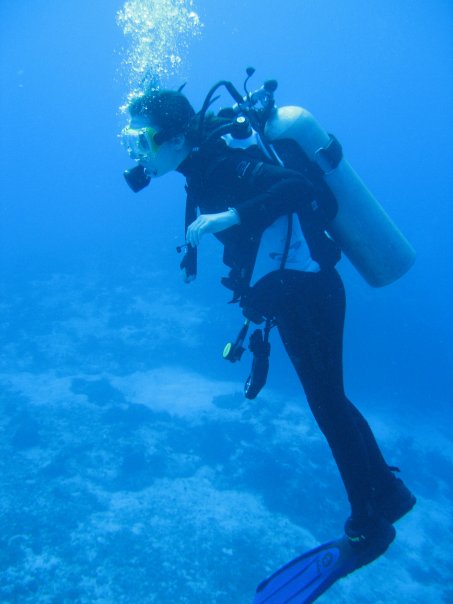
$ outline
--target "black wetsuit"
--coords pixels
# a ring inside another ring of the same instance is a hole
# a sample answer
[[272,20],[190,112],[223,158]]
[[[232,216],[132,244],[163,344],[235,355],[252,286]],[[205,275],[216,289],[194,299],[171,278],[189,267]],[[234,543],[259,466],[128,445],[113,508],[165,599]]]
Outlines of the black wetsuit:
[[[326,190],[300,173],[266,163],[244,151],[229,149],[220,142],[207,153],[190,156],[179,169],[186,176],[189,203],[204,213],[217,213],[233,207],[238,213],[242,223],[218,234],[218,238],[224,245],[224,261],[231,269],[229,282],[242,306],[264,316],[274,318],[285,347],[302,384],[313,415],[329,444],[343,480],[351,506],[353,518],[362,521],[373,515],[373,501],[393,485],[394,478],[381,453],[369,425],[344,393],[342,356],[345,297],[342,281],[334,267],[339,258],[339,249],[323,231],[336,212],[335,201]],[[269,273],[252,288],[247,288],[262,234],[279,216],[297,212],[312,258],[322,267],[318,273],[283,269]]]

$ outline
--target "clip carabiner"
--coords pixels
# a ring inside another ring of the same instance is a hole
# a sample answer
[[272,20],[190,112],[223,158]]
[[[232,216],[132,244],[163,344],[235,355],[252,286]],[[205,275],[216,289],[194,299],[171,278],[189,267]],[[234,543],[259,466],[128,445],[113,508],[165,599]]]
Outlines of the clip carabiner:
[[267,319],[264,331],[264,335],[262,329],[257,329],[250,337],[249,348],[253,355],[253,360],[250,374],[246,381],[244,388],[245,397],[250,400],[255,398],[259,393],[266,383],[268,374],[270,350],[269,335],[270,331],[274,324],[271,319]]
[[223,352],[223,358],[233,363],[240,360],[245,349],[243,345],[250,324],[250,320],[246,319],[235,341],[233,342],[228,342],[225,346]]

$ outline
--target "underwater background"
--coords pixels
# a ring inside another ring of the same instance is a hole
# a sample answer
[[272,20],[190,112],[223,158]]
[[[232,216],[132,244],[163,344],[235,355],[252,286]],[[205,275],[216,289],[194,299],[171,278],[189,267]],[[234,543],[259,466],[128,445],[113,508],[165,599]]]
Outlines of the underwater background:
[[218,243],[205,237],[199,249],[199,279],[188,287],[181,281],[176,246],[184,241],[184,182],[179,174],[168,175],[137,195],[128,190],[122,171],[132,165],[116,137],[126,122],[120,107],[145,73],[174,88],[187,81],[185,92],[198,109],[212,83],[228,78],[241,87],[247,65],[257,68],[251,88],[270,78],[278,79],[277,103],[302,105],[340,139],[347,158],[417,250],[416,264],[400,281],[381,289],[370,288],[344,258],[339,265],[348,294],[345,351],[346,390],[373,426],[389,462],[400,467],[404,479],[419,499],[415,510],[398,524],[398,538],[383,558],[333,586],[319,601],[333,603],[453,603],[453,353],[452,199],[453,195],[453,6],[450,0],[369,0],[191,1],[18,0],[0,2],[0,104],[1,108],[0,279],[0,603],[39,604],[251,604],[257,583],[297,554],[341,534],[349,506],[327,446],[308,411],[300,386],[274,332],[271,337],[271,368],[267,386],[254,402],[243,399],[243,385],[251,364],[249,352],[234,366],[221,359],[224,344],[238,333],[242,316],[219,281],[225,273]]

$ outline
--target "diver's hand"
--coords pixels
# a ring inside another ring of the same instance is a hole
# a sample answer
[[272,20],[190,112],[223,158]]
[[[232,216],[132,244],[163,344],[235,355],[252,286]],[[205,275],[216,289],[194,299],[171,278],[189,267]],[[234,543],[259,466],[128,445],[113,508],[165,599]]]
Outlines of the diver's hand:
[[186,241],[194,247],[198,246],[204,234],[209,233],[216,233],[227,229],[240,223],[240,217],[234,209],[229,209],[228,211],[214,214],[202,214],[187,228]]

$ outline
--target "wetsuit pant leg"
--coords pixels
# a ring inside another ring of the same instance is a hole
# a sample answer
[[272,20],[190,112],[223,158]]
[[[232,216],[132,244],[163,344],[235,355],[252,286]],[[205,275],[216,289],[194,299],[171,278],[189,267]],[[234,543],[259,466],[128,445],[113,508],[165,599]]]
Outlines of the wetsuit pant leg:
[[342,281],[335,270],[317,273],[303,273],[287,270],[276,299],[274,309],[281,338],[304,389],[310,408],[332,451],[346,489],[354,518],[361,521],[373,513],[372,504],[375,494],[388,488],[394,478],[388,467],[366,420],[345,395],[343,381],[343,330],[345,311],[345,295]]

